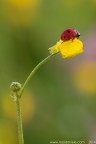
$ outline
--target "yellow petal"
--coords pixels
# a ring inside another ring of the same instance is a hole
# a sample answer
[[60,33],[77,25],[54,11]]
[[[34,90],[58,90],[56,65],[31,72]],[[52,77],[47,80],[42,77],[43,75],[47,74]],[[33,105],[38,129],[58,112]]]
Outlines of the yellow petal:
[[60,41],[55,44],[57,45],[55,45],[50,48],[49,49],[49,50],[51,54],[55,54],[59,52],[60,52],[63,58],[68,58],[79,54],[83,52],[83,44],[79,39],[75,38],[76,39],[71,40],[73,39],[66,41],[64,41],[60,40]]
[[79,39],[75,38],[74,40],[69,40],[62,43],[58,46],[58,48],[63,58],[68,58],[79,54],[83,52],[83,44]]

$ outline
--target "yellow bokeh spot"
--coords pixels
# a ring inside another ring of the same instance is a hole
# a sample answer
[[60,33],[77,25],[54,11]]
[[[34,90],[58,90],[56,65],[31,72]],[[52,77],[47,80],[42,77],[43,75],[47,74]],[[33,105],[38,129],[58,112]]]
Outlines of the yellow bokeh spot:
[[54,54],[60,52],[63,58],[67,58],[72,57],[79,54],[83,52],[83,44],[79,39],[75,38],[76,39],[71,40],[73,39],[66,41],[64,41],[60,40],[59,43],[58,41],[56,45],[50,48],[49,47],[50,53]]
[[0,144],[17,144],[18,143],[17,136],[17,127],[16,127],[11,123],[13,122],[4,121],[0,121]]
[[73,6],[76,7],[74,6],[78,6],[84,1],[80,0],[71,0],[73,1],[69,0],[71,1],[65,0],[61,0],[61,3],[67,7],[70,8],[68,7],[73,8]]
[[[25,123],[29,122],[29,121],[32,117],[34,115],[35,107],[34,99],[33,98],[29,91],[25,91],[25,92],[22,97],[20,103],[21,101],[21,109],[23,122]],[[16,120],[16,106],[15,102],[12,101],[11,97],[5,94],[2,104],[2,109],[5,116],[14,120]]]
[[6,1],[10,4],[8,5],[16,6],[18,8],[27,8],[25,7],[30,6],[30,4],[34,4],[33,5],[37,2],[33,0],[8,0]]
[[96,4],[96,0],[92,0],[90,1],[94,4]]
[[38,9],[39,4],[39,0],[5,0],[4,3],[4,12],[7,19],[11,22],[17,25],[22,25],[20,26],[25,25],[26,25],[30,24],[35,17]]
[[92,93],[96,93],[96,62],[90,61],[84,61],[86,62],[82,62],[82,63],[78,65],[80,66],[76,68],[74,72],[74,81],[77,88],[82,91],[85,92],[92,94]]

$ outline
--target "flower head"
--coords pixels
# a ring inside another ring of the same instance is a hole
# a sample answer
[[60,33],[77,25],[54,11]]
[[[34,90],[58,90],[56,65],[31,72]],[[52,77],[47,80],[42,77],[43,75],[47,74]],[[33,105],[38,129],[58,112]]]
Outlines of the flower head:
[[49,49],[51,54],[54,54],[60,52],[63,58],[68,58],[79,54],[83,52],[83,44],[79,39],[75,38],[73,40],[71,39],[67,41],[62,41],[61,39],[58,43],[57,41],[57,44],[50,48]]

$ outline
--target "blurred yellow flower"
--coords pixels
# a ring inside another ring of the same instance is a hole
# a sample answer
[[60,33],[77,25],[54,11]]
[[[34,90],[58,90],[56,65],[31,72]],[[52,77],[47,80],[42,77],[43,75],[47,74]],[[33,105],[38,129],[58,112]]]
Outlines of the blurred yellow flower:
[[[84,4],[82,3],[86,0],[71,0],[73,1],[69,0],[60,0],[59,3],[60,3],[65,7],[69,9],[70,8],[71,9],[77,7],[82,4]],[[76,9],[75,10],[76,12]]]
[[4,121],[0,121],[0,144],[17,144],[18,143],[17,136],[17,131],[16,127],[12,122],[11,120],[10,123],[7,119],[6,121],[2,120]]
[[73,80],[76,86],[80,91],[85,92],[91,94],[92,94],[96,93],[96,62],[94,61],[88,61],[90,60],[86,61],[87,60],[83,61],[80,65],[79,63],[79,67],[78,65],[74,71],[73,78]]
[[30,24],[31,20],[36,17],[36,13],[38,9],[39,1],[40,0],[5,0],[4,3],[4,9],[5,15],[8,19],[8,20],[17,25],[23,25]]
[[69,0],[71,1],[65,0],[61,0],[61,4],[62,4],[69,8],[69,7],[72,8],[73,8],[73,5],[75,7],[79,5],[84,1],[80,0],[71,0],[73,1]]
[[96,0],[91,0],[92,3],[96,4]]
[[51,54],[54,54],[60,52],[63,58],[68,58],[79,54],[83,52],[83,43],[78,39],[76,38],[73,40],[64,41],[60,40],[59,43],[58,41],[56,45],[50,48],[49,49]]
[[[31,119],[34,114],[35,108],[34,100],[32,96],[28,90],[26,91],[25,92],[21,101],[22,117],[24,123],[28,123],[30,119]],[[9,98],[7,93],[7,96],[6,93],[2,102],[2,110],[5,116],[7,116],[7,117],[12,119],[15,120],[16,118],[16,107],[15,102],[12,101],[10,96]]]

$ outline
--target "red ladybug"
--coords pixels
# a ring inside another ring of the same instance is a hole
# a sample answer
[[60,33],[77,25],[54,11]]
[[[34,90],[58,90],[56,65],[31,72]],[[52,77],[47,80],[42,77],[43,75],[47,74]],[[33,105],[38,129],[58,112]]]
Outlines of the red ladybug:
[[72,39],[73,40],[75,38],[79,38],[80,34],[78,31],[71,28],[69,28],[65,30],[61,35],[61,40],[66,41]]

